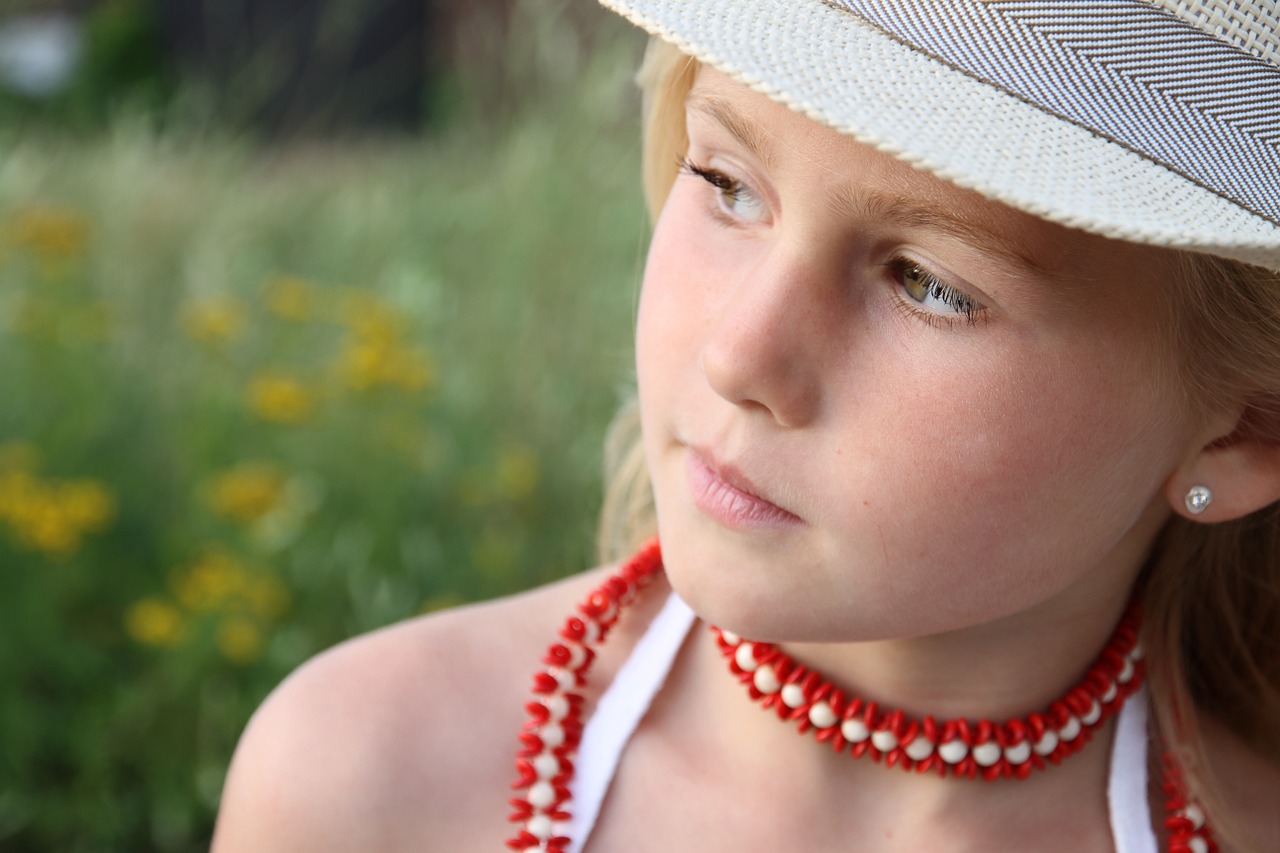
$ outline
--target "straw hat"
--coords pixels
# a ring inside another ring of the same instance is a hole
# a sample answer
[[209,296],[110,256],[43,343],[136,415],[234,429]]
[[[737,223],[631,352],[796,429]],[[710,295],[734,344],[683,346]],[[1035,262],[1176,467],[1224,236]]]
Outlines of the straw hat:
[[1280,2],[1276,0],[933,0],[600,0],[634,23],[783,104],[956,184],[1049,220],[1120,239],[1214,253],[1280,270]]

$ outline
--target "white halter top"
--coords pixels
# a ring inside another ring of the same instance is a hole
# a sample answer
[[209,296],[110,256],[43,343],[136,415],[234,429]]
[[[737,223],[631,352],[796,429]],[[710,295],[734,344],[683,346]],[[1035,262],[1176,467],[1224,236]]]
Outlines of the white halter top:
[[[579,853],[594,827],[604,798],[627,743],[665,681],[677,653],[695,619],[694,612],[673,592],[604,693],[585,727],[575,763],[575,773],[571,784],[573,807],[568,832],[571,840],[567,853]],[[1158,853],[1157,840],[1149,818],[1147,759],[1147,701],[1145,691],[1141,689],[1126,701],[1119,714],[1111,758],[1107,793],[1111,827],[1116,853]]]

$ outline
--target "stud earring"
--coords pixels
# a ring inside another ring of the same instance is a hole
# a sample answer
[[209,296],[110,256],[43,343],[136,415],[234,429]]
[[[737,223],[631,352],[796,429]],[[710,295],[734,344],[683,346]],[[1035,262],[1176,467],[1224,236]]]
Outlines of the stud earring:
[[1204,512],[1212,501],[1212,494],[1209,488],[1201,485],[1196,485],[1189,490],[1185,498],[1185,504],[1188,511],[1194,515],[1198,515]]

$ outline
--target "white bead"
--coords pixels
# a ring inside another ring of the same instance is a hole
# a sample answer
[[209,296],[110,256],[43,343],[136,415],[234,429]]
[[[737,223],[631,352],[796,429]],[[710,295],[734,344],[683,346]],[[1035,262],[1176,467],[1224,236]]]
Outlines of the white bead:
[[547,710],[551,720],[556,721],[563,720],[568,714],[570,707],[567,697],[562,694],[554,694],[543,698],[542,703]]
[[1136,662],[1142,660],[1144,656],[1144,650],[1141,643],[1136,643],[1133,649],[1129,653],[1128,657]]
[[892,731],[880,729],[873,732],[871,738],[873,746],[882,753],[886,753],[892,750],[898,746],[898,739]]
[[737,665],[743,670],[749,672],[754,671],[759,665],[754,655],[754,645],[749,642],[745,642],[736,647],[734,658]]
[[1047,730],[1037,742],[1034,746],[1034,750],[1038,755],[1047,756],[1054,752],[1057,748],[1059,744],[1059,738],[1057,733],[1052,730]]
[[526,822],[525,828],[533,835],[543,841],[545,841],[552,836],[554,828],[553,822],[549,816],[545,815],[535,815]]
[[771,694],[776,692],[782,687],[772,666],[768,665],[764,665],[755,670],[753,678],[753,683],[757,690],[764,694]]
[[781,696],[784,704],[793,709],[801,708],[806,703],[806,698],[802,688],[797,684],[791,683],[784,686],[781,691]]
[[544,746],[548,749],[553,749],[560,746],[564,743],[565,735],[563,728],[558,723],[549,723],[541,727],[538,734]]
[[571,642],[566,644],[570,658],[566,668],[575,671],[581,669],[587,660],[587,653],[585,648],[581,644]]
[[1024,763],[1030,758],[1031,752],[1031,746],[1027,741],[1022,741],[1012,746],[1008,747],[1004,750],[1004,755],[1006,759],[1010,764],[1017,765]]
[[1081,723],[1086,726],[1091,726],[1097,723],[1101,717],[1101,707],[1097,700],[1093,700],[1089,709],[1081,718]]
[[1129,684],[1135,673],[1134,663],[1127,657],[1125,656],[1121,670],[1116,677],[1118,682],[1122,684]]
[[929,757],[933,751],[934,745],[929,739],[922,734],[919,734],[905,746],[904,750],[908,757],[915,761],[921,761]]
[[1118,693],[1118,688],[1114,682],[1108,682],[1107,687],[1100,699],[1105,704],[1109,704],[1114,701]]
[[553,786],[550,782],[544,781],[539,781],[530,787],[527,797],[530,804],[537,809],[545,809],[550,807],[555,801],[555,791]]
[[542,752],[532,760],[532,764],[536,774],[541,779],[551,779],[560,773],[560,762],[555,756],[547,752]]
[[557,683],[560,690],[565,691],[571,691],[577,689],[578,685],[576,677],[572,672],[556,667],[552,667],[548,669],[548,673]]
[[1202,810],[1196,803],[1190,803],[1182,811],[1183,816],[1187,818],[1192,824],[1193,828],[1197,830],[1201,828],[1205,822],[1205,816]]
[[588,644],[594,644],[600,639],[601,631],[600,624],[591,618],[583,617],[584,629],[584,634],[583,641]]
[[722,629],[720,632],[723,640],[728,644],[734,646],[738,645],[741,641],[741,637],[733,632],[727,631]]
[[1187,839],[1187,845],[1193,853],[1208,853],[1209,848],[1205,839],[1198,835],[1193,835]]
[[812,725],[819,729],[825,729],[835,724],[838,720],[830,705],[824,701],[820,701],[810,707],[808,716]]
[[957,764],[964,760],[968,754],[968,747],[962,740],[956,739],[944,743],[939,746],[938,751],[940,757],[949,764]]
[[860,743],[866,740],[870,734],[869,730],[862,719],[857,717],[846,719],[841,726],[841,734],[844,739],[851,743]]
[[1074,740],[1080,734],[1081,728],[1080,720],[1073,716],[1068,718],[1067,722],[1059,731],[1059,737],[1061,741],[1069,742]]
[[973,756],[976,763],[983,767],[989,767],[997,763],[1002,755],[1002,751],[998,743],[989,741],[976,745],[973,749]]

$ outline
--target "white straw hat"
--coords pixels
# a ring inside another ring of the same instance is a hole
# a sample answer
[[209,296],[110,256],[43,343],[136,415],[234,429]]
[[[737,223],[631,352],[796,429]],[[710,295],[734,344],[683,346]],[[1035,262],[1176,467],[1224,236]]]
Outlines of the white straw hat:
[[1280,4],[1275,0],[867,0],[600,0],[634,23],[783,104],[956,184],[1049,220],[1115,238],[1213,253],[1280,270]]

